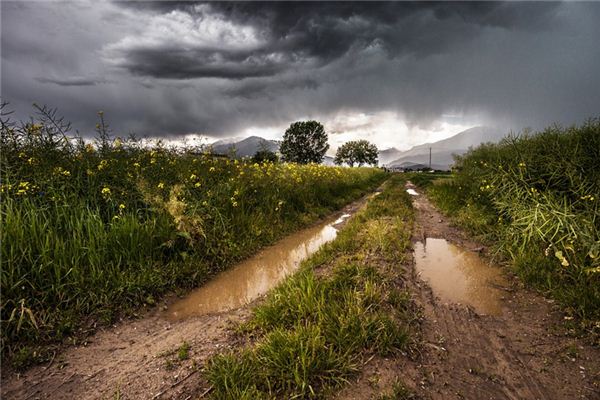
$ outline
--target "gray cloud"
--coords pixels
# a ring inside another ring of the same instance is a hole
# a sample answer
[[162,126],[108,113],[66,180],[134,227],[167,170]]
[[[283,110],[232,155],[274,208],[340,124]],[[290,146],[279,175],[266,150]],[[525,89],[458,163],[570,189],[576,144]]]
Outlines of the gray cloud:
[[[163,10],[166,24],[187,24],[194,28],[215,17],[253,30],[259,42],[248,48],[235,49],[203,43],[201,39],[194,43],[182,37],[173,37],[161,31],[161,37],[151,41],[126,40],[112,47],[108,57],[117,58],[116,65],[138,75],[146,75],[157,78],[180,79],[211,77],[238,79],[251,77],[276,75],[286,70],[300,67],[303,62],[310,60],[313,67],[321,67],[348,54],[372,46],[380,46],[390,57],[411,54],[423,57],[443,50],[454,42],[468,40],[486,26],[510,29],[538,30],[550,27],[557,7],[556,3],[544,3],[540,5],[492,3],[429,3],[425,4],[377,2],[361,3],[319,3],[315,2],[269,3],[212,3],[197,7],[185,2],[159,2],[138,4],[134,2],[128,6]],[[430,28],[434,23],[445,29],[444,35]]]
[[47,83],[54,84],[60,86],[94,86],[100,84],[111,83],[113,82],[106,79],[90,77],[74,77],[60,78],[40,77],[36,77],[35,80],[41,83]]
[[394,112],[409,125],[434,128],[449,113],[464,125],[483,123],[499,125],[504,130],[543,126],[555,122],[570,124],[598,114],[600,99],[600,50],[598,46],[600,3],[399,3],[257,3],[125,2],[22,3],[2,1],[2,96],[25,118],[33,101],[57,107],[83,132],[92,132],[97,110],[103,109],[115,129],[164,136],[196,132],[218,136],[235,135],[249,126],[281,126],[303,117],[329,119],[340,113]]

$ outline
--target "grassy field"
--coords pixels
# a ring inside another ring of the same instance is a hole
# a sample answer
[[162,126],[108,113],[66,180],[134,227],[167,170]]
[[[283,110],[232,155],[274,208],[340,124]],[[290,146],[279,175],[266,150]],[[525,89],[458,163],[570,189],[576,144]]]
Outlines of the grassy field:
[[440,178],[434,175],[415,174],[410,178],[416,183],[426,187],[431,198],[444,212],[454,217],[455,221],[497,248],[498,253],[511,260],[514,269],[523,280],[556,298],[579,323],[579,327],[589,332],[597,342],[600,334],[600,120],[594,119],[581,126],[568,128],[552,127],[536,134],[529,134],[506,138],[499,144],[483,145],[458,158],[453,176]]
[[216,399],[307,398],[319,398],[344,384],[361,366],[368,357],[374,354],[388,355],[401,351],[409,351],[414,342],[413,336],[416,314],[407,291],[402,288],[402,264],[409,249],[412,229],[412,210],[410,200],[403,187],[403,180],[398,175],[386,183],[383,193],[369,201],[367,207],[352,218],[333,242],[329,243],[302,264],[300,271],[270,293],[265,301],[254,310],[252,319],[240,329],[249,339],[258,337],[251,346],[214,357],[209,363],[206,373],[213,388],[212,397]]
[[67,137],[63,125],[43,116],[40,121],[19,126],[3,122],[1,148],[1,285],[2,351],[20,364],[40,356],[39,348],[34,345],[60,341],[89,323],[100,320],[109,321],[117,314],[131,311],[144,304],[153,305],[161,294],[171,290],[182,290],[198,285],[210,276],[288,233],[317,220],[380,185],[387,176],[378,169],[348,168],[272,163],[259,164],[210,156],[197,148],[168,148],[158,143],[148,147],[135,140],[110,139],[103,121],[98,126],[98,139],[94,146],[78,138]]

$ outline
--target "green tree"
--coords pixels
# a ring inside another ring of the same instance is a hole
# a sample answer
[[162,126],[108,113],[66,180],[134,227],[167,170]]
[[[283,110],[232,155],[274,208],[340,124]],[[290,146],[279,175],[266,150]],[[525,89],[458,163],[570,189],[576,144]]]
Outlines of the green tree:
[[284,160],[290,162],[305,164],[313,162],[317,163],[321,163],[329,146],[327,142],[328,138],[326,133],[322,124],[316,121],[299,121],[291,124],[285,133],[280,147],[280,151]]
[[252,161],[256,163],[261,163],[265,161],[274,163],[278,161],[278,157],[277,154],[272,151],[265,149],[256,152],[252,158]]
[[376,165],[378,161],[378,150],[376,146],[366,140],[358,140],[356,141],[350,141],[345,143],[341,146],[337,150],[334,162],[338,165],[345,163],[352,167],[357,163],[360,167],[364,164]]

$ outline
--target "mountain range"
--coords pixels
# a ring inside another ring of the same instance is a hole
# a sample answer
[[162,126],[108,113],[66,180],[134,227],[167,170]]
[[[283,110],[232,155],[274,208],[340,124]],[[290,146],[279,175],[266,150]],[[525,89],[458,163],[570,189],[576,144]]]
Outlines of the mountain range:
[[394,148],[380,151],[379,164],[391,167],[398,167],[408,169],[415,169],[415,167],[407,168],[413,164],[429,165],[429,157],[431,148],[431,167],[434,169],[449,170],[454,161],[453,154],[462,155],[471,147],[476,147],[482,143],[499,141],[502,137],[501,131],[495,128],[481,126],[468,129],[457,134],[449,138],[437,142],[421,144],[406,151],[400,151]]
[[[431,148],[431,165],[432,169],[449,170],[454,161],[453,154],[464,154],[471,146],[475,147],[482,143],[499,141],[502,136],[501,131],[494,128],[481,126],[465,130],[449,138],[437,142],[421,144],[406,151],[401,151],[395,148],[391,148],[379,151],[379,164],[383,166],[410,169],[419,169],[429,166],[429,152]],[[267,150],[277,153],[279,152],[280,141],[266,139],[256,136],[251,136],[246,138],[233,138],[216,141],[211,145],[213,153],[220,154],[230,154],[235,151],[236,157],[252,157],[258,150]],[[325,156],[324,164],[333,166],[333,157]]]
[[[251,136],[243,139],[237,138],[231,138],[217,141],[211,144],[212,152],[216,154],[230,154],[235,152],[235,156],[240,158],[247,157],[251,157],[255,155],[257,151],[266,150],[271,151],[278,154],[281,141],[265,139],[257,136]],[[326,165],[334,165],[334,158],[326,155],[322,163]]]
[[236,138],[225,139],[212,143],[212,152],[216,154],[230,154],[235,151],[235,157],[251,157],[255,155],[257,151],[266,150],[277,153],[279,150],[280,142],[278,141],[265,139],[257,136],[249,136],[251,137],[244,138],[240,140]]

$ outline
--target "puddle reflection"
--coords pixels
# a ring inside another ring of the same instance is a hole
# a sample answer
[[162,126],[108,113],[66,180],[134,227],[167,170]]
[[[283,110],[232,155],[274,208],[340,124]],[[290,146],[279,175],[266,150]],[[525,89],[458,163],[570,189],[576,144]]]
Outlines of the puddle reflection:
[[470,305],[476,310],[481,313],[493,315],[498,315],[502,313],[501,301],[502,291],[493,285],[505,285],[505,281],[499,270],[486,263],[475,253],[464,250],[448,242],[444,239],[427,238],[425,244],[417,242],[414,249],[416,268],[423,278],[432,288],[435,294],[441,298],[450,302],[466,304]]
[[286,277],[298,269],[301,262],[314,253],[324,244],[334,239],[338,233],[335,226],[343,222],[351,214],[344,214],[334,221],[329,221],[315,227],[300,231],[285,238],[273,245],[264,249],[252,257],[234,267],[223,272],[204,285],[170,306],[166,312],[167,319],[174,320],[184,319],[192,316],[234,309],[248,303],[262,295],[274,287]]

